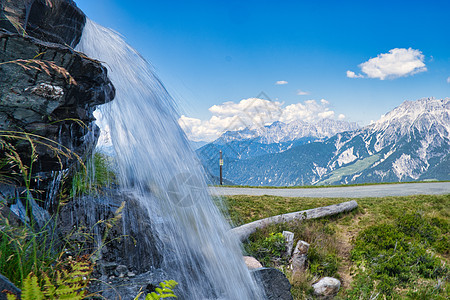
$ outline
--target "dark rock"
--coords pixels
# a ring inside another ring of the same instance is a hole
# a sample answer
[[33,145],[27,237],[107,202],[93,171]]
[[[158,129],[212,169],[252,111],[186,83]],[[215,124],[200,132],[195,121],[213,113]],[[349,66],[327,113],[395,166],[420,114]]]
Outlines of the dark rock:
[[[94,123],[93,112],[97,105],[103,104],[114,99],[115,90],[107,76],[107,71],[99,62],[92,60],[61,45],[46,43],[31,37],[25,37],[0,30],[0,63],[15,61],[19,59],[32,59],[40,52],[39,61],[50,61],[54,63],[54,67],[46,65],[47,72],[41,68],[37,70],[30,68],[26,69],[18,64],[10,63],[0,65],[0,130],[8,130],[31,133],[45,138],[36,138],[36,151],[39,159],[34,163],[35,176],[39,175],[40,179],[32,183],[34,188],[47,190],[47,198],[51,199],[53,195],[48,195],[58,191],[58,171],[69,168],[79,163],[77,157],[85,157],[94,149],[99,133],[99,129]],[[26,141],[15,140],[14,145],[24,162],[30,162],[30,144]],[[58,67],[64,68],[75,80],[77,84],[71,84],[63,70]],[[71,150],[66,152],[67,156],[56,153],[57,148]],[[55,205],[47,202],[46,206],[51,212]],[[49,142],[49,139],[58,143]]]
[[77,7],[74,1],[68,0],[0,0],[0,27],[12,32],[17,32],[20,34],[26,34],[44,41],[62,44],[66,44],[73,48],[79,43],[86,20],[86,15]]
[[102,260],[100,260],[96,262],[96,266],[95,266],[99,271],[102,274],[100,275],[112,276],[117,268],[118,266],[119,265],[115,262],[106,262]]
[[[0,184],[0,212],[3,217],[6,217],[12,226],[19,226],[23,224],[27,224],[34,227],[36,231],[40,231],[43,229],[53,232],[53,225],[50,214],[44,209],[37,204],[31,193],[27,192],[26,188],[2,184]],[[32,222],[30,219],[31,216]]]
[[[79,236],[87,234],[92,237],[91,241],[99,241],[100,245],[82,241],[72,241],[83,246],[87,253],[93,253],[101,246],[101,251],[96,251],[99,262],[99,272],[103,275],[111,276],[119,265],[123,265],[135,273],[139,274],[158,267],[161,262],[161,257],[157,249],[159,241],[151,235],[152,229],[151,220],[147,212],[132,195],[111,190],[105,195],[97,197],[91,196],[85,196],[71,201],[61,208],[58,221],[60,231],[64,235],[76,233],[76,230],[80,231]],[[125,203],[119,217],[117,213],[123,202]]]
[[129,272],[127,266],[123,265],[118,265],[115,270],[114,273],[114,275],[120,278],[122,278],[126,276]]
[[21,293],[21,290],[17,288],[14,284],[9,281],[9,279],[4,276],[0,274],[0,300],[7,300],[7,296],[8,292],[17,296],[20,297]]
[[[160,270],[154,270],[140,274],[131,278],[129,277],[118,278],[118,277],[109,278],[105,276],[101,277],[100,280],[94,281],[90,286],[88,292],[102,295],[102,299],[115,300],[133,300],[141,291],[145,294],[155,291],[155,287],[159,287],[159,283],[167,279],[167,274],[166,274]],[[182,298],[180,294],[177,294],[177,290],[175,288],[175,293],[179,296],[178,299]]]
[[282,272],[276,269],[272,268],[261,268],[259,269],[251,270],[252,275],[253,275],[257,282],[259,282],[264,289],[266,294],[266,299],[271,300],[293,300],[290,290],[291,286],[290,282]]

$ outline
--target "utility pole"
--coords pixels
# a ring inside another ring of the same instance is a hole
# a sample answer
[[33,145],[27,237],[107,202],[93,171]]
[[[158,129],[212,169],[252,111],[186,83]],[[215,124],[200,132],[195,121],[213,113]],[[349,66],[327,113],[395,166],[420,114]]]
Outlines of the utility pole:
[[219,153],[220,153],[219,165],[220,167],[220,185],[223,185],[223,169],[222,171],[223,165],[222,151],[221,149]]

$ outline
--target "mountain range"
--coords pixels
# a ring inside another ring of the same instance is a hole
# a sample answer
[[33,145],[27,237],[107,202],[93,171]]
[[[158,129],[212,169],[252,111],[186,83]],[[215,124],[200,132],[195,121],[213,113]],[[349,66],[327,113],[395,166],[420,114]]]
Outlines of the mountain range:
[[219,149],[223,151],[224,165],[224,177],[230,182],[241,185],[269,186],[327,185],[378,182],[392,182],[426,180],[450,180],[450,115],[450,98],[441,99],[425,98],[415,101],[406,101],[370,125],[360,128],[354,123],[325,119],[317,123],[296,122],[287,124],[277,122],[259,129],[226,132],[217,140],[198,149],[197,153],[207,172],[216,176],[218,172]]

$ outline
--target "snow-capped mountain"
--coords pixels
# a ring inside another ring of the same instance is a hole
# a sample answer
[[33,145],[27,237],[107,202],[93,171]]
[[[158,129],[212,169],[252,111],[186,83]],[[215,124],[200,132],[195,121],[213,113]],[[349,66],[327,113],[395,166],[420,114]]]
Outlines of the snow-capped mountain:
[[301,121],[297,121],[287,124],[280,122],[275,122],[270,125],[255,129],[247,129],[236,131],[228,131],[215,141],[204,146],[196,151],[205,166],[212,165],[218,160],[219,150],[223,150],[223,156],[227,159],[239,160],[240,159],[247,159],[267,154],[281,153],[293,147],[307,143],[323,140],[337,133],[349,130],[353,130],[359,128],[357,123],[351,123],[343,121],[338,121],[327,119],[314,123],[310,123]]
[[252,140],[259,143],[264,144],[281,143],[295,141],[307,137],[313,137],[319,139],[328,138],[340,132],[357,130],[360,127],[354,122],[339,121],[330,119],[323,119],[315,123],[298,120],[287,124],[277,121],[270,125],[251,130],[250,129],[246,129],[238,131],[229,131],[223,134],[215,143],[226,143],[236,141]]
[[[294,145],[282,152],[241,159],[237,157],[226,157],[224,171],[224,177],[237,184],[254,185],[288,186],[297,185],[408,181],[432,179],[445,180],[450,179],[450,98],[440,99],[427,98],[414,101],[406,101],[374,123],[366,127],[352,131],[341,132],[323,141],[318,141],[305,144]],[[208,171],[215,174],[217,168],[215,160],[212,164],[202,159]],[[281,145],[272,143],[267,145]]]

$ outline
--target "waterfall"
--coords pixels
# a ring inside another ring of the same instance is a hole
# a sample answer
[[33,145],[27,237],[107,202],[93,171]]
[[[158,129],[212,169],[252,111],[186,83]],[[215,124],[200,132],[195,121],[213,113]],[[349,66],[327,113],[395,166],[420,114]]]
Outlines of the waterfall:
[[136,195],[143,206],[147,208],[155,231],[147,233],[155,235],[160,242],[159,249],[163,257],[162,268],[169,277],[180,283],[181,298],[190,299],[228,299],[233,300],[262,299],[262,293],[244,264],[239,243],[229,232],[230,226],[225,220],[209,195],[203,169],[195,154],[191,149],[184,133],[177,123],[177,116],[173,100],[153,72],[149,64],[115,32],[87,19],[82,38],[76,49],[101,62],[108,68],[110,78],[116,89],[116,99],[103,107],[102,112],[108,124],[118,166],[121,188],[131,191]]

